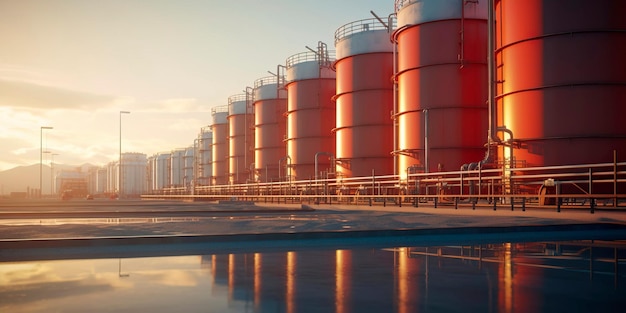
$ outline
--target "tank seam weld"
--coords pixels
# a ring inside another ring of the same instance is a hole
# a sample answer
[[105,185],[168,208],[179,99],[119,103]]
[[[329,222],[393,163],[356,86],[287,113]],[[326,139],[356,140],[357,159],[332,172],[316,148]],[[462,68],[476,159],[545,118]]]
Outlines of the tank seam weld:
[[580,31],[564,32],[547,34],[528,38],[509,43],[496,49],[495,52],[497,53],[502,51],[502,50],[518,44],[523,43],[528,41],[539,40],[544,38],[562,36],[571,36],[577,34],[600,33],[622,33],[626,34],[626,30],[616,29],[609,29],[607,30],[586,30]]
[[426,109],[430,111],[431,110],[435,110],[456,109],[462,109],[483,110],[487,110],[487,108],[485,107],[473,106],[452,106],[450,107],[437,107],[423,108],[404,111],[399,112],[394,115],[392,115],[392,117],[396,117],[409,113],[420,113],[424,110]]
[[394,75],[393,74],[392,79],[398,77],[399,75],[412,70],[418,70],[423,68],[448,65],[453,65],[457,66],[464,65],[462,66],[466,67],[469,65],[485,65],[489,64],[486,62],[466,61],[462,63],[460,62],[459,62],[440,63],[423,65],[420,66],[403,69],[399,71]]
[[374,126],[383,126],[385,127],[392,126],[387,124],[381,123],[369,123],[367,124],[362,124],[347,126],[342,126],[331,129],[331,132],[335,132],[339,130],[351,128],[352,129],[365,127]]
[[512,91],[495,96],[496,99],[500,99],[507,96],[519,93],[533,91],[537,91],[545,89],[559,88],[566,87],[572,87],[595,86],[626,86],[626,82],[588,82],[586,83],[574,83],[566,84],[550,85],[546,85],[538,87],[522,89],[518,90]]
[[[353,93],[365,91],[392,91],[392,88],[369,88],[365,89],[361,89],[350,91],[343,92],[335,94],[332,98],[333,98],[333,100],[337,99],[340,96]],[[390,87],[393,87],[393,84],[390,83]]]

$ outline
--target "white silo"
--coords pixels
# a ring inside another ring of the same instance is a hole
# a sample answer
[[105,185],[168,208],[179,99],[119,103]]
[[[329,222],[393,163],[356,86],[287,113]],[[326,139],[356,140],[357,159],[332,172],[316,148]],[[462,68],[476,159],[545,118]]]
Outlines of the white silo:
[[146,193],[149,194],[153,194],[155,189],[154,187],[155,167],[156,156],[152,155],[147,158],[146,171],[147,175],[146,176]]
[[109,162],[106,166],[107,176],[107,180],[105,193],[111,194],[116,193],[117,193],[118,189],[118,162],[116,161],[111,161],[113,162]]
[[176,149],[172,150],[170,158],[170,187],[175,188],[179,187],[183,187],[184,167],[184,159],[185,149]]
[[106,167],[104,167],[98,169],[96,175],[96,182],[95,193],[100,195],[104,194],[107,190],[107,171]]
[[147,161],[147,156],[142,153],[123,153],[121,157],[121,178],[120,182],[121,186],[121,195],[125,197],[137,197],[144,193],[145,193],[146,167]]
[[191,187],[193,181],[195,177],[194,174],[195,148],[192,146],[186,148],[184,152],[184,156],[183,158],[184,162],[183,174],[184,172],[183,181],[183,185],[187,188]]
[[154,176],[153,180],[154,184],[154,191],[162,191],[164,188],[169,187],[170,182],[170,174],[169,167],[170,157],[170,153],[157,153],[154,170]]
[[210,185],[211,178],[212,174],[212,153],[211,148],[213,141],[213,133],[209,125],[202,128],[199,136],[197,145],[198,149],[198,163],[197,172],[196,176],[198,177],[197,182],[197,186],[205,186]]

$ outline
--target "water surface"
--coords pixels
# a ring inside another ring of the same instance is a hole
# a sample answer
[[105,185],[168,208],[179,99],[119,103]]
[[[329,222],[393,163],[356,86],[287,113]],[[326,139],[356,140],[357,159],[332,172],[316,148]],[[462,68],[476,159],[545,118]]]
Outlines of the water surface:
[[592,312],[621,312],[626,304],[626,245],[622,242],[600,241],[567,241],[569,242],[504,243],[462,246],[366,248],[343,250],[315,250],[236,254],[190,255],[159,257],[84,259],[0,263],[0,312]]

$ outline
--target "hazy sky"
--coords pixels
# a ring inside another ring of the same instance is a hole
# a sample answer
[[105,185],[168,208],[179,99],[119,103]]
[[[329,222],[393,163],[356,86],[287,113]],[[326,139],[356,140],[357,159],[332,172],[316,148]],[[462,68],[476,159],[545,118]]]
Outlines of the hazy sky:
[[[333,33],[344,24],[371,17],[370,10],[385,17],[393,12],[394,0],[79,0],[0,0],[0,171],[20,165],[39,163],[40,126],[52,126],[54,130],[44,130],[43,148],[57,154],[54,158],[55,163],[74,164],[90,163],[100,165],[117,160],[119,151],[119,110],[132,112],[122,116],[122,152],[140,152],[148,155],[192,145],[202,127],[211,124],[211,107],[226,105],[229,96],[242,93],[246,86],[252,86],[255,80],[269,75],[291,55],[306,51],[305,46],[316,47],[319,40],[334,48]],[[50,156],[44,154],[44,163],[50,163]]]

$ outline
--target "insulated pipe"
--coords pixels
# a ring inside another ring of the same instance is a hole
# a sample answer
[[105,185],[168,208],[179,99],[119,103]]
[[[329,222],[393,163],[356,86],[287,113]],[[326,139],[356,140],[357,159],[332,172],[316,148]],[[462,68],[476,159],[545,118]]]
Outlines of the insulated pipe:
[[424,115],[424,165],[425,173],[429,173],[429,167],[428,148],[429,150],[428,143],[428,109],[424,109],[423,111]]
[[198,150],[198,146],[199,138],[195,138],[197,139],[194,139],[193,148],[194,148],[193,161],[192,165],[193,167],[192,172],[193,170],[193,178],[191,182],[191,195],[195,195],[196,185],[196,181],[198,178],[197,168],[197,164],[198,160],[197,159],[199,155]]
[[[279,182],[281,179],[281,175],[282,161],[284,160],[288,160],[287,165],[286,167],[290,169],[291,161],[291,159],[289,155],[288,155],[280,159],[279,160],[278,162],[279,166]],[[290,174],[289,172],[289,176],[290,178]]]
[[510,168],[515,168],[514,164],[514,160],[513,155],[514,157],[513,139],[514,141],[513,133],[512,131],[503,126],[501,127],[497,127],[497,131],[499,132],[503,132],[509,134],[510,138],[509,142],[510,154]]
[[[248,164],[247,160],[248,152],[249,148],[248,135],[249,122],[248,119],[248,112],[254,99],[253,98],[254,89],[252,87],[246,86],[244,91],[246,99],[245,100],[246,104],[245,105],[245,112],[244,125],[245,123],[244,132],[244,164]],[[248,179],[251,176],[249,175]]]
[[[392,32],[391,39],[393,45],[392,54],[393,66],[392,73],[393,92],[392,90],[393,98],[393,105],[391,120],[392,118],[393,138],[393,150],[392,154],[393,158],[393,167],[395,175],[399,175],[398,166],[397,154],[398,148],[397,131],[398,133],[397,124],[398,88],[397,84],[397,53],[397,45],[396,32]],[[394,16],[398,17],[396,13],[393,13],[389,15],[390,26]]]
[[495,96],[495,60],[494,56],[495,52],[495,11],[494,0],[487,0],[488,4],[488,51],[487,56],[488,60],[488,113],[489,117],[488,124],[488,157],[491,157],[490,151],[492,142],[499,142],[500,140],[496,139],[496,131],[495,127],[496,123]]
[[315,155],[315,160],[314,164],[315,172],[314,176],[316,181],[318,178],[318,156],[321,155],[327,155],[331,157],[331,164],[332,162],[332,158],[334,158],[334,156],[332,153],[328,152],[317,152]]

